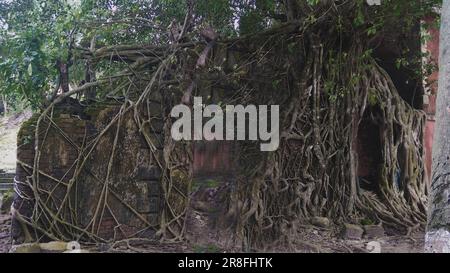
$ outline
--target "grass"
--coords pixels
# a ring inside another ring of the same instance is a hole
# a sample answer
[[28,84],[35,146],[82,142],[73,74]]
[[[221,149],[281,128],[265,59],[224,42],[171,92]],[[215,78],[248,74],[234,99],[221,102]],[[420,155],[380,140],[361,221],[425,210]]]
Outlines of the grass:
[[215,188],[219,186],[220,184],[220,182],[216,180],[212,179],[206,179],[204,180],[194,180],[192,183],[192,191],[194,192],[200,189],[201,188]]

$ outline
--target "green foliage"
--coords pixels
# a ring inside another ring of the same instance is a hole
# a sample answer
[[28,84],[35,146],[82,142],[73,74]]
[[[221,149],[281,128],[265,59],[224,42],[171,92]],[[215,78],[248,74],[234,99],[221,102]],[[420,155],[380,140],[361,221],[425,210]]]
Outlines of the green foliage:
[[25,99],[32,105],[36,107],[41,103],[45,94],[57,80],[56,60],[68,59],[70,43],[76,25],[75,22],[76,18],[71,6],[62,1],[42,1],[20,0],[2,2],[4,8],[0,15],[3,23],[1,33],[3,38],[0,42],[1,53],[0,58],[0,91],[10,97],[13,96],[19,99]]
[[375,106],[379,103],[379,99],[377,95],[376,94],[375,90],[369,90],[368,95],[368,96],[367,100],[370,106]]
[[310,5],[314,6],[318,4],[319,4],[320,0],[307,0],[307,3]]
[[360,224],[363,225],[373,225],[374,223],[371,219],[365,218],[363,219],[361,219]]
[[[286,21],[290,7],[284,5],[291,1],[269,0],[152,0],[82,0],[78,1],[68,0],[0,0],[0,92],[15,101],[24,100],[35,107],[39,107],[46,98],[58,84],[59,74],[58,61],[66,63],[70,66],[69,81],[75,87],[84,79],[85,62],[79,59],[73,48],[80,47],[88,48],[91,40],[95,37],[97,47],[114,44],[151,43],[162,44],[167,42],[167,28],[174,19],[182,25],[188,9],[192,7],[192,17],[193,29],[202,25],[212,25],[224,38],[258,32]],[[355,7],[347,14],[342,14],[336,18],[337,29],[341,32],[360,32],[367,35],[368,39],[384,35],[390,30],[384,27],[401,22],[405,33],[417,24],[418,20],[431,12],[436,7],[441,4],[441,0],[412,1],[408,0],[383,0],[382,5],[368,7],[365,0],[351,0]],[[294,1],[302,11],[298,16],[310,23],[316,22],[330,8],[324,8],[324,1],[316,0]],[[99,63],[96,68],[104,75],[116,71],[105,63]],[[398,60],[398,65],[405,65],[404,60]],[[337,4],[339,1],[326,1]]]

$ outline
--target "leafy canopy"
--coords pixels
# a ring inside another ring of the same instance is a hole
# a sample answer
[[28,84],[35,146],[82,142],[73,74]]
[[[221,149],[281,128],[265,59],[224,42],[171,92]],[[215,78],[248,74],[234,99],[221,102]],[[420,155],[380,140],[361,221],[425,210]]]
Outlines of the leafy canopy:
[[[345,1],[306,0],[180,0],[14,0],[0,0],[0,92],[16,100],[24,100],[35,107],[39,107],[60,83],[61,70],[58,64],[67,64],[70,70],[69,80],[71,85],[78,85],[84,78],[84,63],[78,60],[73,50],[78,47],[88,48],[91,40],[96,37],[96,46],[116,44],[149,43],[167,43],[167,37],[162,34],[174,19],[182,23],[188,10],[192,7],[192,23],[196,26],[207,24],[212,26],[224,37],[232,37],[260,31],[294,18],[288,17],[294,7],[301,10],[296,16],[301,17],[308,16],[312,20],[319,18],[321,13],[326,12],[323,8],[324,2],[333,2],[338,5]],[[365,0],[354,0],[357,10],[351,19],[352,25],[344,27],[361,29],[371,36],[382,33],[384,25],[400,20],[405,21],[407,26],[412,25],[441,4],[440,0],[411,1],[407,0],[382,0],[382,5],[368,9]],[[345,13],[337,22],[348,18]]]

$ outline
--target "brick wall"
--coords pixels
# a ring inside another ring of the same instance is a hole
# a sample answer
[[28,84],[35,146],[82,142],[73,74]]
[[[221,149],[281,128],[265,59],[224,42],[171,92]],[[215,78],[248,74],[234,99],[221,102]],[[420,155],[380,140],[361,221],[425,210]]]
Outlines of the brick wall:
[[[117,126],[112,126],[100,139],[96,145],[92,146],[96,136],[100,134],[119,111],[120,105],[98,105],[82,111],[89,113],[82,118],[63,104],[54,111],[53,122],[43,121],[40,128],[39,143],[42,148],[39,164],[39,187],[43,190],[39,198],[47,198],[45,191],[53,192],[51,205],[55,212],[67,193],[67,185],[74,174],[81,147],[94,147],[87,158],[84,166],[69,194],[68,202],[77,216],[73,217],[79,227],[94,226],[92,230],[101,237],[107,239],[114,238],[119,239],[134,236],[151,237],[156,229],[148,226],[158,226],[162,203],[160,184],[161,171],[156,161],[162,159],[162,149],[153,154],[137,128],[131,111],[124,116],[120,125],[119,136],[108,184],[107,208],[95,218],[95,225],[91,223],[99,203],[105,197],[102,193],[105,184],[108,164],[110,159]],[[18,135],[17,166],[16,186],[21,194],[15,197],[14,208],[26,217],[32,216],[33,196],[26,182],[30,183],[35,153],[34,148],[34,136],[37,114],[23,125]],[[23,232],[16,218],[13,224],[13,236],[16,242],[23,240]],[[161,148],[164,140],[161,127],[152,134],[152,139],[157,147]]]

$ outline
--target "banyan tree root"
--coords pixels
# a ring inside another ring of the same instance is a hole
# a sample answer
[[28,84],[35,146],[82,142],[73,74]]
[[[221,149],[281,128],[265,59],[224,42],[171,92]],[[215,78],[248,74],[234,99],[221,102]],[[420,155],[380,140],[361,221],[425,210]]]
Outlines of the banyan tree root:
[[[131,238],[139,234],[128,235],[121,226],[128,223],[121,223],[117,216],[117,205],[112,206],[112,201],[121,203],[120,210],[125,210],[136,218],[143,230],[154,230],[156,237],[166,241],[181,241],[185,228],[184,217],[189,201],[188,191],[192,177],[192,157],[189,143],[175,143],[170,137],[171,119],[167,117],[172,106],[181,102],[181,96],[161,96],[168,86],[162,79],[172,82],[172,86],[177,84],[176,79],[170,79],[173,75],[168,75],[168,64],[176,59],[177,48],[171,48],[160,54],[157,64],[154,58],[140,57],[123,71],[107,80],[103,79],[82,86],[58,97],[36,118],[34,134],[31,140],[35,148],[33,166],[19,160],[18,165],[28,173],[26,181],[16,181],[16,190],[18,197],[15,202],[15,221],[19,223],[27,241],[34,240],[58,240],[69,241],[74,240],[91,243],[104,243],[127,236]],[[125,123],[132,121],[151,152],[152,161],[156,164],[161,174],[159,181],[162,194],[162,203],[157,225],[152,223],[134,207],[125,201],[111,184],[113,169],[123,136],[126,132]],[[93,86],[99,88],[113,86],[110,96],[116,96],[116,92],[122,92],[128,99],[115,99],[123,102],[109,122],[101,127],[101,131],[92,136],[86,134],[81,144],[65,133],[54,120],[53,113],[55,108],[73,95],[83,92]],[[61,139],[73,147],[78,155],[72,165],[62,177],[56,177],[41,170],[42,150],[52,144],[47,141],[49,131],[56,132]],[[86,208],[79,208],[76,200],[83,198],[77,189],[85,184],[86,176],[97,182],[98,189],[93,189],[91,194],[99,194],[94,199],[93,212],[89,219],[80,224],[81,214],[86,214]],[[99,169],[94,170],[90,158],[104,142],[112,144],[108,148],[109,157]],[[113,238],[101,236],[101,223],[108,213],[115,223],[114,232],[121,235]],[[156,143],[153,131],[155,122],[162,123],[163,143]],[[154,70],[147,69],[149,64],[154,65]],[[141,81],[145,77],[149,77],[149,81]]]
[[[230,193],[229,216],[236,219],[234,225],[237,236],[246,247],[259,247],[279,242],[290,243],[295,241],[296,227],[314,216],[325,216],[337,222],[366,222],[379,223],[402,232],[408,233],[426,223],[426,201],[427,189],[423,161],[423,133],[425,117],[423,112],[415,109],[402,99],[387,73],[371,58],[364,57],[362,47],[356,43],[349,46],[341,52],[334,51],[334,47],[327,48],[327,38],[299,38],[295,41],[291,36],[277,39],[283,41],[275,45],[267,44],[258,49],[258,56],[264,56],[253,63],[248,63],[244,71],[249,71],[241,85],[256,91],[244,102],[256,104],[281,104],[280,136],[281,140],[279,149],[272,153],[259,152],[259,144],[254,142],[236,142],[237,149],[236,158],[237,179],[235,187]],[[358,150],[357,143],[363,118],[369,119],[379,130],[368,133],[378,135],[380,140],[381,156],[372,190],[362,189],[358,175]],[[265,71],[266,67],[283,72],[278,75]],[[297,54],[282,55],[290,49]]]
[[[280,146],[276,152],[260,152],[259,143],[248,141],[234,143],[235,179],[229,191],[223,217],[224,224],[232,227],[236,237],[248,247],[263,246],[277,242],[290,243],[295,241],[296,226],[314,216],[326,216],[338,222],[366,219],[405,231],[424,222],[427,190],[424,176],[422,134],[425,118],[422,112],[414,109],[401,98],[387,73],[365,52],[367,46],[358,41],[354,33],[335,35],[329,21],[322,19],[315,22],[297,21],[257,34],[229,40],[217,40],[204,66],[195,67],[206,46],[202,41],[178,43],[164,47],[158,46],[118,45],[94,50],[81,50],[83,58],[91,59],[91,63],[107,60],[123,64],[128,67],[116,75],[89,83],[60,96],[37,119],[34,144],[36,152],[33,167],[19,162],[30,173],[28,181],[18,182],[20,200],[30,208],[28,214],[16,218],[30,228],[29,233],[61,240],[79,240],[98,243],[108,241],[99,235],[99,224],[106,211],[114,215],[108,200],[120,197],[109,185],[112,165],[123,122],[131,116],[162,171],[160,181],[164,203],[158,226],[153,226],[134,208],[121,199],[123,207],[156,231],[160,238],[173,241],[182,240],[186,229],[185,219],[192,176],[192,151],[190,142],[174,142],[170,135],[171,121],[169,117],[170,109],[181,101],[184,95],[203,96],[205,102],[266,105],[271,104],[280,105]],[[66,98],[83,92],[94,86],[100,90],[111,90],[103,99],[112,98],[122,103],[120,110],[94,139],[86,140],[79,146],[62,132],[60,136],[77,147],[78,153],[72,177],[57,178],[41,172],[40,151],[45,144],[45,132],[58,127],[52,120],[53,108]],[[100,182],[99,197],[94,214],[86,226],[79,226],[71,198],[78,183],[82,183],[81,174],[89,170],[88,158],[102,138],[112,134],[111,154],[103,177],[90,173]],[[381,149],[381,157],[373,192],[360,187],[358,175],[358,128],[365,117],[377,125]],[[164,137],[162,156],[158,154],[151,132],[153,101],[159,99],[162,116]],[[39,178],[45,176],[66,190],[62,200],[54,198],[52,191],[42,188]]]

